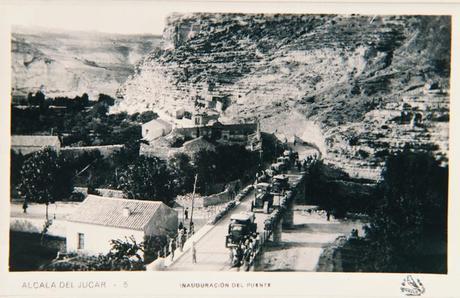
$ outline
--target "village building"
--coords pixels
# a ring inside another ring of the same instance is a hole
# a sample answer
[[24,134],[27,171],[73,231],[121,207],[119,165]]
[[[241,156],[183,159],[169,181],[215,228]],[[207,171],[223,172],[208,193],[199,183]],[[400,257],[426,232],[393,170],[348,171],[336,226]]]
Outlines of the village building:
[[195,114],[193,118],[194,118],[194,125],[197,126],[205,126],[209,124],[218,120],[220,115],[217,111],[209,109],[205,112]]
[[152,236],[167,235],[171,236],[175,234],[178,224],[178,219],[177,212],[160,201],[149,201],[104,197],[93,195],[89,195],[73,213],[67,218],[66,239],[66,244],[67,252],[74,252],[92,255],[105,254],[109,252],[111,248],[110,240],[125,240],[125,237],[134,237],[138,243],[144,241],[146,237]]
[[249,139],[253,139],[255,132],[260,140],[260,133],[258,133],[258,124],[256,123],[223,124],[219,121],[211,122],[213,124],[202,126],[188,127],[176,128],[175,132],[183,136],[187,139],[192,139],[200,137],[215,141],[219,143],[228,144],[235,144],[246,145],[249,141]]
[[159,119],[154,119],[142,125],[142,135],[143,139],[148,140],[153,140],[165,135],[169,134],[172,130],[172,125],[169,123],[163,120]]
[[19,153],[25,155],[48,148],[49,148],[59,153],[61,146],[61,142],[57,136],[52,136],[30,135],[13,135],[11,138],[11,148],[15,153]]
[[216,146],[211,143],[203,138],[204,137],[198,137],[198,138],[184,142],[182,146],[182,151],[190,156],[192,156],[197,153],[201,151],[211,151],[215,152],[216,150]]

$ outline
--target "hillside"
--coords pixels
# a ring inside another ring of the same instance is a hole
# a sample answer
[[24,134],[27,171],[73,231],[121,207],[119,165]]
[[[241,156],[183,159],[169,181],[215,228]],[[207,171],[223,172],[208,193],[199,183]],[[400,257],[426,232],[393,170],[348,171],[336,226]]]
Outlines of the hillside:
[[146,56],[134,74],[123,84],[118,93],[119,99],[113,111],[135,112],[151,109],[166,117],[182,107],[195,111],[199,110],[200,101],[213,99],[222,103],[221,113],[223,121],[261,120],[262,131],[273,132],[291,138],[295,135],[320,147],[325,162],[342,170],[351,177],[375,180],[379,177],[384,158],[389,152],[408,146],[414,149],[432,151],[440,160],[447,161],[449,108],[450,42],[451,21],[449,17],[437,16],[389,16],[385,17],[334,15],[173,14],[168,18],[163,36],[163,46]]
[[133,73],[135,63],[159,44],[160,40],[159,36],[143,35],[124,35],[90,32],[64,32],[33,29],[29,28],[15,27],[11,36],[12,47],[12,93],[14,97],[23,96],[30,92],[35,92],[41,89],[50,97],[63,96],[73,97],[87,92],[91,98],[97,98],[98,93],[103,93],[114,96],[119,85],[124,82],[127,77]]

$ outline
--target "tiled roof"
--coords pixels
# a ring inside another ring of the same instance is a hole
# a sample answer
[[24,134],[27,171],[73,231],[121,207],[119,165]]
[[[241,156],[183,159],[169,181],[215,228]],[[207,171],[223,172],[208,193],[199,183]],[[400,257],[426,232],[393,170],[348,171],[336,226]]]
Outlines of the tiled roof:
[[34,147],[38,147],[55,146],[59,144],[59,138],[56,136],[51,136],[29,135],[12,135],[11,138],[11,146],[19,146]]
[[160,119],[154,119],[150,121],[143,124],[142,126],[155,127],[159,126],[160,127],[169,128],[167,129],[172,128],[172,124],[164,120]]
[[207,141],[202,137],[199,137],[192,140],[185,142],[184,143],[182,147],[185,149],[183,150],[189,153],[195,153],[202,150],[207,151],[214,151],[216,150],[216,146],[211,143]]
[[[138,230],[144,230],[144,228],[155,214],[156,212],[163,203],[158,201],[146,201],[104,197],[93,195],[89,195],[81,204],[78,209],[67,218],[68,221],[75,222],[115,227]],[[130,212],[130,216],[124,216],[123,213],[124,208],[129,208]]]

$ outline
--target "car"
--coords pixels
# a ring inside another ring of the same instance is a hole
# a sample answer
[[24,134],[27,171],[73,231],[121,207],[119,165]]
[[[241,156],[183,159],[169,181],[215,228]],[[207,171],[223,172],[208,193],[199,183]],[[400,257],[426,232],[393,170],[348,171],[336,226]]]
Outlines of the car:
[[253,212],[241,212],[232,215],[230,219],[230,223],[228,227],[228,233],[226,237],[225,244],[226,247],[234,247],[239,245],[243,240],[247,236],[249,236],[257,232],[257,225],[255,222],[255,216]]
[[282,174],[280,175],[276,175],[272,178],[271,189],[272,193],[278,194],[283,193],[290,188],[288,176]]
[[273,196],[271,193],[271,188],[269,183],[262,182],[255,185],[255,197],[253,201],[251,203],[251,211],[254,212],[258,211],[262,211],[265,213],[269,213],[273,205]]

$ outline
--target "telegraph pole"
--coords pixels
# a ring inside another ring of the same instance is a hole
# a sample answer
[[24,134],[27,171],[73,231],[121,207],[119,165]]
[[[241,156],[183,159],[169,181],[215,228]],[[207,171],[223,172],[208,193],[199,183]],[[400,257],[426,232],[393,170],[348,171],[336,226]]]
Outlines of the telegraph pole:
[[194,206],[195,194],[196,190],[196,186],[198,174],[196,174],[195,177],[193,190],[192,197],[192,202],[190,218],[189,228],[189,230],[192,223],[193,214]]

